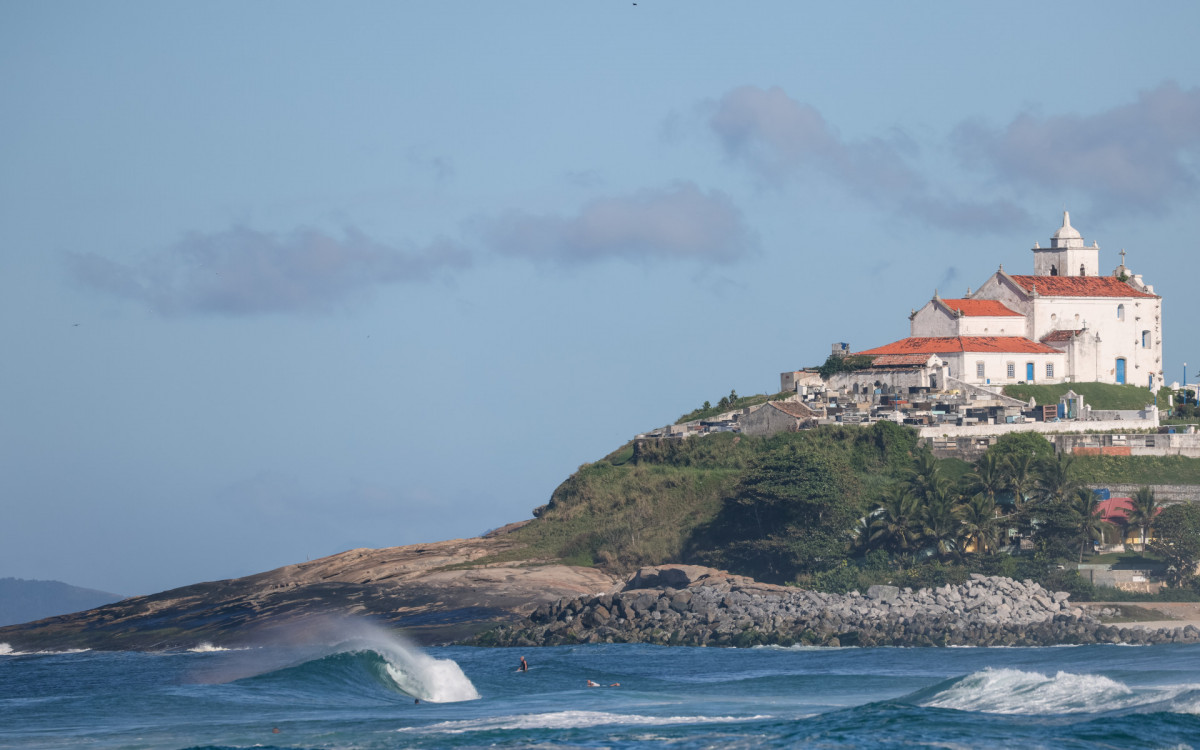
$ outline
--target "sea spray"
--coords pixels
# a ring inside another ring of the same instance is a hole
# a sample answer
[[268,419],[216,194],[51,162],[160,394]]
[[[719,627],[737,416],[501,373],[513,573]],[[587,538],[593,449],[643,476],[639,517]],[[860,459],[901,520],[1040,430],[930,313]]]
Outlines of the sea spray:
[[337,654],[370,653],[383,661],[382,677],[389,687],[417,699],[439,703],[474,700],[480,697],[474,686],[454,660],[433,658],[398,634],[368,621],[343,617],[324,617],[290,624],[277,629],[274,641],[248,652],[216,653],[223,650],[204,642],[189,651],[210,652],[222,659],[194,675],[198,683],[226,683],[317,662]]
[[1129,687],[1111,678],[1092,674],[1076,674],[1060,671],[1053,676],[1016,669],[993,669],[989,668],[965,676],[921,704],[930,707],[1004,714],[1060,714],[1118,710],[1142,702]]

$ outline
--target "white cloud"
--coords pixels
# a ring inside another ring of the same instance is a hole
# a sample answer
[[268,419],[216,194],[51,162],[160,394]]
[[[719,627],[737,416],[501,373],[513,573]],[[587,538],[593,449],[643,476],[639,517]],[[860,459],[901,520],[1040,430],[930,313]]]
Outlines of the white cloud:
[[705,263],[730,263],[757,250],[757,239],[747,227],[740,212],[726,194],[719,191],[704,192],[693,183],[681,182],[664,189],[644,190],[631,195],[595,199],[585,205],[574,216],[536,215],[515,211],[477,222],[486,243],[501,254],[568,264],[592,262],[613,257],[635,260],[693,261]]
[[1010,228],[1027,218],[1023,209],[1004,199],[971,200],[958,198],[945,189],[934,188],[912,162],[921,156],[914,143],[901,133],[858,140],[845,140],[814,106],[794,99],[777,87],[766,89],[745,85],[727,93],[709,107],[708,124],[730,160],[743,165],[765,184],[776,187],[797,179],[828,183],[895,214],[915,217],[935,226],[980,231],[995,231]]
[[963,123],[953,134],[959,155],[967,165],[989,171],[996,179],[1024,189],[1067,190],[1091,200],[1098,210],[1163,212],[1171,202],[1194,196],[1198,185],[1197,158],[1200,154],[1200,87],[1182,91],[1175,83],[1164,83],[1153,90],[1140,92],[1136,101],[1089,115],[1067,114],[1050,116],[1022,113],[1000,130],[977,123]]
[[70,253],[67,258],[74,277],[90,286],[143,303],[164,315],[204,313],[247,315],[282,312],[326,312],[352,303],[379,285],[426,280],[442,269],[461,269],[471,264],[468,254],[460,247],[446,240],[417,251],[402,251],[380,244],[351,228],[339,239],[315,229],[300,229],[284,236],[240,227],[217,233],[190,233],[179,243],[128,266],[91,253]]

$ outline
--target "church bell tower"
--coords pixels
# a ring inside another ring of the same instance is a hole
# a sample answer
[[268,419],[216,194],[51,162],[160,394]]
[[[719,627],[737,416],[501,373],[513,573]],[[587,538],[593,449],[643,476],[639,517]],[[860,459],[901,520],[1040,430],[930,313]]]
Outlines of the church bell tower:
[[1098,276],[1098,244],[1094,242],[1091,246],[1085,246],[1081,234],[1070,223],[1069,212],[1064,211],[1063,224],[1052,236],[1050,246],[1045,248],[1036,243],[1032,250],[1034,254],[1034,274],[1040,276]]

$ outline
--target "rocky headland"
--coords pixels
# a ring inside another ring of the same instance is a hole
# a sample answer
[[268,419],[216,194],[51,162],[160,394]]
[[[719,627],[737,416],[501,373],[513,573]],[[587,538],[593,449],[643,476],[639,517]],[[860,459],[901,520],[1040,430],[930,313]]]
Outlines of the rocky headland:
[[359,549],[242,578],[200,583],[155,594],[133,597],[91,610],[0,628],[0,642],[19,650],[86,648],[109,650],[148,650],[192,647],[204,643],[227,647],[264,644],[301,636],[306,627],[323,628],[330,617],[364,618],[401,631],[421,645],[443,644],[464,639],[499,623],[514,621],[544,603],[562,598],[615,590],[622,580],[597,569],[542,561],[489,562],[515,549],[511,532],[523,524],[513,524],[480,537],[380,549]]
[[521,647],[583,643],[645,643],[702,646],[733,646],[809,644],[831,646],[976,646],[1117,643],[1141,644],[1200,641],[1195,616],[1179,622],[1105,624],[1103,620],[1123,617],[1119,605],[1078,605],[1066,593],[1046,591],[1039,584],[976,575],[964,584],[916,590],[883,585],[843,595],[772,585],[707,567],[680,565],[650,566],[622,579],[594,568],[564,565],[555,561],[500,561],[520,547],[512,537],[513,525],[481,537],[382,549],[360,549],[247,577],[198,584],[146,596],[134,597],[87,611],[0,628],[0,642],[18,650],[85,648],[109,650],[152,650],[193,647],[203,643],[227,647],[276,643],[326,629],[330,616],[364,618],[402,632],[421,645],[456,643]]
[[503,626],[478,636],[476,644],[525,647],[586,643],[644,643],[697,646],[809,645],[840,646],[1045,646],[1063,644],[1114,643],[1145,644],[1200,641],[1200,630],[1193,625],[1154,629],[1104,624],[1086,608],[1072,604],[1066,592],[1049,592],[1034,582],[976,575],[962,585],[916,590],[877,584],[864,593],[830,594],[765,584],[709,568],[679,565],[641,569],[617,592],[568,598],[541,605],[521,622]]

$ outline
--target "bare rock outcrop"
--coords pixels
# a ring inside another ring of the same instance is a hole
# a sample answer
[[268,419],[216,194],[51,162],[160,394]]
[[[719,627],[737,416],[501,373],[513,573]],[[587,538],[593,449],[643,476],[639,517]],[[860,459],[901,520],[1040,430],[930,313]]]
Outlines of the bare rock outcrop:
[[544,602],[614,591],[622,581],[596,569],[558,564],[538,564],[525,561],[506,563],[483,563],[517,546],[510,532],[519,525],[508,526],[481,537],[381,549],[358,549],[241,578],[196,584],[156,594],[131,598],[95,609],[0,629],[0,641],[24,650],[49,648],[152,649],[192,646],[202,642],[226,646],[265,643],[330,616],[360,616],[403,630],[411,638],[422,644],[444,643],[463,639],[502,622],[515,621]]

